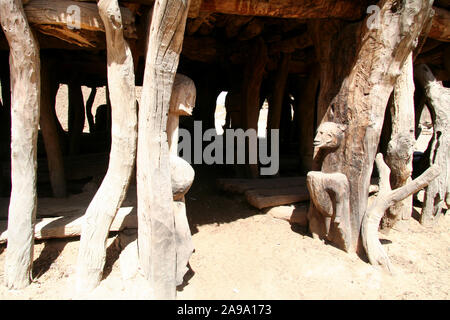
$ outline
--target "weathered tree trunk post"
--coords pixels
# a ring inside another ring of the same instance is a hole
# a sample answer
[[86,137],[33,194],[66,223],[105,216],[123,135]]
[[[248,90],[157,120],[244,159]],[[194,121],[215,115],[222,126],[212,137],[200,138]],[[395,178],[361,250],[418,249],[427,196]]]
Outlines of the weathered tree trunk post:
[[105,25],[107,46],[108,84],[110,88],[112,113],[112,142],[108,170],[100,187],[91,202],[85,214],[85,221],[82,231],[78,258],[77,283],[78,292],[93,290],[100,282],[104,266],[106,254],[106,241],[111,224],[125,197],[135,162],[137,130],[137,116],[135,92],[135,79],[133,61],[130,49],[123,35],[123,26],[121,14],[117,0],[100,0],[98,3],[99,13]]
[[55,101],[58,85],[52,77],[49,62],[46,62],[41,64],[41,101],[40,124],[46,152],[51,185],[54,197],[61,198],[66,196],[66,184],[63,159],[59,138],[56,120],[54,116]]
[[12,186],[9,211],[8,228],[8,241],[4,275],[7,288],[20,289],[26,287],[30,283],[33,258],[34,232],[34,225],[36,210],[36,197],[37,141],[39,118],[40,94],[40,69],[39,46],[28,24],[21,1],[17,0],[1,0],[0,5],[0,21],[10,47],[10,63],[12,103],[11,110],[12,135],[11,142],[11,164]]
[[271,99],[270,97],[269,101],[268,122],[268,129],[280,129],[281,113],[282,113],[283,99],[285,95],[286,84],[288,75],[290,58],[290,53],[281,53],[281,56],[277,71],[274,80]]
[[194,249],[192,238],[186,213],[185,195],[189,190],[193,182],[195,173],[191,165],[183,159],[178,156],[179,116],[190,116],[195,106],[196,92],[196,88],[194,82],[189,78],[180,74],[176,74],[173,86],[167,125],[168,143],[170,151],[172,191],[174,199],[174,209],[177,257],[176,282],[177,286],[183,284],[183,278],[188,269],[187,266],[190,257]]
[[[264,74],[265,74],[265,68],[268,61],[268,54],[267,47],[263,39],[260,37],[254,40],[249,51],[249,57],[244,69],[242,92],[242,104],[241,108],[242,112],[242,123],[244,130],[251,129],[257,130],[260,107],[260,90]],[[254,178],[259,177],[258,164],[249,164],[248,169],[248,175]],[[250,154],[255,151],[258,155],[258,146],[251,146],[249,141],[246,145],[246,149],[247,159],[250,160]]]
[[[370,24],[371,19],[367,18],[363,23],[351,24],[342,28],[338,36],[329,42],[334,46],[326,51],[341,60],[343,52],[346,58],[355,57],[354,63],[350,62],[341,67],[342,61],[335,60],[336,74],[340,74],[339,90],[328,102],[328,109],[321,123],[330,122],[346,126],[343,139],[338,147],[321,152],[321,171],[325,173],[342,173],[347,177],[350,188],[350,212],[353,247],[359,249],[357,245],[360,238],[361,223],[366,211],[370,180],[383,122],[386,106],[396,80],[406,59],[415,47],[417,38],[431,13],[431,0],[406,1],[383,0],[378,3],[380,10],[378,18],[374,20],[375,24]],[[361,41],[355,46],[348,45],[353,42],[356,34]],[[328,239],[333,239],[334,226]],[[329,89],[334,92],[335,84]],[[322,98],[329,95],[322,93]]]
[[438,178],[432,181],[426,189],[423,209],[420,222],[425,225],[430,225],[439,218],[445,201],[449,199],[449,195],[450,159],[450,89],[443,87],[442,83],[437,81],[430,69],[424,64],[415,67],[415,76],[419,84],[423,89],[426,99],[426,103],[430,110],[433,122],[433,139],[430,152],[430,165],[434,164],[440,167],[441,173]]
[[149,280],[154,291],[156,298],[175,298],[176,292],[176,251],[175,222],[171,182],[168,140],[166,130],[170,99],[172,92],[172,88],[182,46],[189,5],[189,0],[156,0],[154,5],[153,14],[148,36],[148,44],[141,101],[139,108],[139,129],[137,163],[138,211],[138,244],[140,265],[145,277]]
[[[401,73],[396,81],[389,105],[391,116],[392,129],[391,138],[387,150],[386,163],[389,167],[391,171],[390,178],[391,188],[396,189],[401,187],[411,180],[413,155],[415,142],[414,91],[413,68],[413,58],[411,52],[401,69]],[[411,216],[413,208],[412,195],[398,202],[389,209],[383,220],[383,228],[390,228],[399,220],[407,220]]]
[[68,120],[69,142],[69,155],[77,155],[80,151],[81,136],[83,131],[85,118],[85,110],[83,97],[81,87],[78,81],[75,81],[68,84],[68,103],[69,113]]
[[317,91],[319,84],[320,71],[318,66],[312,67],[312,69],[308,77],[303,81],[298,82],[297,88],[296,115],[295,117],[298,124],[300,155],[300,160],[302,168],[306,172],[312,169],[313,145],[315,124],[313,120],[316,107],[316,101]]

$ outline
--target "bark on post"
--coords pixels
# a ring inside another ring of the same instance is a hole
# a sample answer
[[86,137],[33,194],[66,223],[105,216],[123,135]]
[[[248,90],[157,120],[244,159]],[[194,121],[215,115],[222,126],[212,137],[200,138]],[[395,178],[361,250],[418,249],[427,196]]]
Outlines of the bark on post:
[[8,241],[4,275],[7,288],[20,289],[26,287],[30,282],[33,257],[34,233],[34,225],[36,210],[36,197],[37,141],[39,117],[40,93],[40,68],[39,47],[26,19],[21,1],[17,0],[2,0],[0,4],[0,22],[10,47],[10,65],[12,102],[11,111],[12,134],[11,149],[11,164],[12,186],[9,211],[8,227],[9,241]]
[[68,119],[69,143],[69,155],[75,155],[80,152],[80,148],[81,138],[83,131],[85,119],[85,110],[83,97],[80,83],[77,80],[68,84],[68,110],[69,114]]
[[[392,129],[391,138],[387,150],[386,163],[391,170],[390,181],[392,189],[396,189],[401,187],[411,180],[413,155],[415,142],[414,91],[413,68],[413,58],[411,53],[405,62],[401,70],[401,74],[396,81],[389,105],[391,116]],[[391,228],[397,220],[406,220],[410,218],[413,210],[412,195],[390,207],[383,220],[383,228]]]
[[389,181],[390,170],[384,161],[381,152],[376,157],[376,164],[380,175],[379,182],[379,192],[376,198],[368,209],[364,217],[362,225],[362,241],[368,257],[371,264],[375,265],[379,265],[390,270],[390,261],[381,244],[378,237],[378,230],[381,219],[387,209],[396,203],[419,191],[430,183],[439,175],[441,170],[438,165],[433,165],[419,177],[414,180],[407,183],[398,189],[392,190]]
[[112,141],[108,171],[100,187],[91,202],[85,214],[85,221],[82,231],[78,258],[77,283],[78,292],[89,291],[95,288],[101,280],[106,254],[106,241],[111,224],[126,194],[135,162],[137,130],[137,116],[135,92],[135,80],[132,54],[123,34],[123,23],[117,0],[99,0],[98,5],[99,13],[105,25],[106,33],[108,73],[108,85],[110,89],[110,94],[112,113]]
[[46,153],[51,185],[54,197],[61,198],[66,197],[66,184],[63,159],[59,138],[58,130],[56,120],[54,114],[56,94],[58,89],[58,84],[52,76],[49,62],[41,64],[41,100],[40,125],[44,142]]
[[137,164],[138,210],[138,243],[140,264],[144,275],[150,282],[156,298],[175,298],[176,290],[176,251],[175,222],[172,193],[168,141],[166,130],[168,114],[172,88],[182,46],[185,27],[189,5],[189,0],[156,0],[154,5],[153,14],[148,36],[148,44],[141,101],[139,105],[139,128]]
[[[416,45],[416,41],[427,19],[431,13],[431,0],[423,1],[405,1],[383,0],[377,4],[380,8],[379,19],[374,19],[375,25],[371,24],[369,18],[361,23],[344,26],[338,37],[329,41],[334,46],[327,51],[337,59],[342,58],[343,53],[349,53],[345,56],[355,57],[355,62],[345,64],[342,68],[338,65],[347,59],[335,60],[338,73],[342,75],[338,84],[340,88],[337,94],[328,103],[328,108],[322,122],[333,122],[337,124],[343,124],[347,126],[341,147],[321,153],[321,171],[325,173],[333,173],[338,172],[346,175],[350,185],[350,203],[352,238],[355,248],[358,249],[357,242],[360,237],[361,223],[366,211],[371,174],[383,123],[386,106],[396,80],[405,61]],[[345,44],[356,37],[360,39],[359,43],[352,48]],[[347,38],[346,42],[340,41]],[[330,89],[334,90],[335,86]]]
[[430,152],[430,164],[439,166],[441,170],[439,177],[431,182],[426,189],[423,209],[420,222],[425,225],[430,225],[439,218],[441,211],[446,200],[448,206],[449,194],[450,160],[450,89],[443,87],[442,83],[437,81],[430,69],[424,64],[415,67],[415,76],[419,84],[423,89],[426,99],[426,103],[430,110],[433,123],[433,139]]
[[281,53],[281,57],[275,77],[273,86],[272,95],[269,101],[268,124],[268,129],[280,129],[281,111],[282,111],[283,99],[285,95],[286,84],[288,75],[290,58],[290,53]]

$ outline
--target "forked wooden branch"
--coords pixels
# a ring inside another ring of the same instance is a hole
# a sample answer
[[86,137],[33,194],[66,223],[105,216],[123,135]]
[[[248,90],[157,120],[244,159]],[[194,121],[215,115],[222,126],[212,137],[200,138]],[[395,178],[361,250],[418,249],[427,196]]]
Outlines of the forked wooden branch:
[[394,190],[391,189],[389,180],[390,170],[383,159],[383,154],[378,153],[375,160],[380,175],[379,184],[379,192],[375,199],[367,210],[362,223],[362,236],[363,244],[370,262],[373,265],[379,265],[391,271],[391,267],[389,259],[379,240],[378,233],[379,224],[386,210],[397,202],[401,201],[410,195],[417,192],[428,185],[434,179],[442,172],[438,166],[433,165],[417,178],[403,186]]
[[430,183],[426,190],[425,195],[424,205],[422,209],[421,224],[429,225],[439,217],[444,204],[449,199],[450,187],[450,89],[443,86],[435,77],[431,71],[424,63],[415,67],[415,77],[418,83],[423,89],[425,95],[426,103],[431,112],[433,123],[433,135],[430,153],[430,163],[439,166],[441,170],[441,175]]

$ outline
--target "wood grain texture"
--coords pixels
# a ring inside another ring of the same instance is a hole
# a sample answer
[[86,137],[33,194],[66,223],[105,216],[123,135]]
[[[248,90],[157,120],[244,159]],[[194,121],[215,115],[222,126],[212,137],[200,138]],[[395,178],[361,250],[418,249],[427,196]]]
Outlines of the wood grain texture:
[[139,123],[137,163],[138,211],[139,228],[138,233],[139,260],[145,278],[149,280],[153,289],[156,298],[174,299],[176,292],[176,251],[175,220],[173,207],[168,140],[166,130],[172,88],[179,60],[181,50],[189,5],[189,0],[156,0],[154,6],[152,20],[148,30],[148,43],[141,101],[139,105]]
[[[52,1],[51,4],[46,0],[31,0],[24,8],[28,20],[31,26],[40,32],[83,47],[96,47],[96,37],[91,37],[89,32],[105,32],[105,27],[103,22],[98,13],[97,5],[94,3],[65,0]],[[136,29],[134,24],[135,20],[133,13],[126,7],[120,7],[122,16],[124,35],[127,38],[137,38]],[[77,5],[80,9],[80,30],[74,29],[70,29],[67,27],[73,18],[67,11],[69,6]],[[89,33],[82,33],[85,31]]]
[[137,115],[135,91],[135,81],[133,59],[130,48],[123,35],[123,24],[117,0],[100,0],[98,4],[99,12],[105,26],[106,32],[108,72],[108,84],[112,115],[112,140],[108,170],[100,187],[91,202],[85,214],[86,220],[82,231],[77,266],[77,288],[79,292],[89,291],[95,288],[101,279],[106,257],[106,241],[111,224],[125,197],[135,163],[137,131]]
[[[396,189],[404,185],[411,180],[413,155],[415,142],[414,85],[413,74],[413,58],[411,52],[401,69],[401,73],[397,80],[388,106],[390,109],[392,127],[391,140],[388,145],[386,162],[391,171],[390,179],[391,187]],[[391,228],[397,220],[407,219],[411,216],[413,209],[413,202],[412,195],[402,201],[398,202],[388,210],[387,214],[383,220],[383,226],[387,228]]]
[[430,164],[437,165],[441,170],[439,177],[431,182],[426,189],[424,203],[422,210],[421,223],[425,225],[430,225],[437,221],[441,214],[443,206],[449,200],[450,162],[450,89],[443,86],[441,82],[437,81],[430,69],[425,64],[416,66],[414,73],[416,80],[423,90],[425,94],[426,103],[431,113],[433,124],[433,134],[430,152]]
[[40,97],[40,65],[39,46],[28,24],[21,1],[17,0],[5,0],[0,2],[0,22],[10,47],[11,101],[11,122],[12,126],[11,137],[11,174],[12,186],[8,225],[10,242],[8,242],[4,275],[6,286],[12,289],[22,289],[30,283],[34,240],[33,234],[36,206],[37,137],[38,133]]

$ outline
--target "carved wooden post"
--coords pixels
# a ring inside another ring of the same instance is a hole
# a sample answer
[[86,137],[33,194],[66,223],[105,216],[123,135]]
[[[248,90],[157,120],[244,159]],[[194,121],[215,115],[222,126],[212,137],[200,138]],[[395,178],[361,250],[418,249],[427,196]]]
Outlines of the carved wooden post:
[[190,257],[194,249],[192,238],[186,214],[185,195],[189,190],[194,180],[194,171],[190,164],[178,156],[178,125],[180,116],[190,116],[195,106],[196,90],[194,82],[189,78],[181,74],[177,74],[174,81],[170,105],[167,127],[168,141],[170,151],[171,171],[172,191],[174,199],[174,209],[177,257],[176,282],[177,286],[183,284],[183,278],[188,269],[187,266]]
[[157,298],[175,298],[176,290],[176,251],[175,222],[173,206],[168,141],[166,130],[169,106],[173,83],[178,64],[183,41],[185,27],[189,5],[189,0],[156,0],[154,5],[153,14],[148,36],[148,44],[141,101],[139,108],[139,131],[137,161],[138,217],[138,243],[140,264],[145,277],[150,281]]
[[125,197],[135,162],[137,130],[137,116],[135,92],[135,81],[133,60],[130,49],[123,35],[123,26],[121,14],[117,0],[99,0],[98,5],[99,13],[105,25],[106,33],[108,69],[108,85],[110,89],[110,95],[112,111],[112,141],[108,171],[100,187],[91,202],[85,214],[85,222],[82,230],[78,260],[77,281],[78,292],[89,291],[95,288],[100,282],[104,266],[106,253],[106,241],[111,224]]
[[[348,24],[342,27],[337,37],[332,38],[328,43],[333,46],[327,47],[324,55],[330,55],[329,59],[334,60],[336,70],[329,76],[339,75],[337,83],[340,90],[336,91],[336,85],[324,86],[330,92],[321,94],[322,98],[329,97],[327,111],[322,121],[347,125],[346,131],[340,147],[322,154],[320,163],[322,173],[342,173],[347,177],[350,188],[349,196],[353,247],[358,249],[357,243],[360,238],[361,223],[366,211],[371,174],[381,132],[386,106],[396,80],[405,61],[416,45],[416,41],[431,13],[431,0],[400,1],[383,0],[378,3],[380,8],[378,24],[371,26],[369,19],[359,24]],[[322,33],[317,23],[313,38],[317,39]],[[355,45],[354,40],[357,34],[361,41]],[[343,64],[349,58],[355,60]]]
[[429,225],[440,216],[445,201],[448,206],[449,194],[450,168],[450,89],[443,87],[442,83],[438,82],[429,68],[425,65],[420,65],[415,67],[415,77],[425,93],[426,103],[430,110],[433,122],[433,135],[430,156],[430,164],[435,164],[441,168],[441,173],[438,178],[432,181],[426,189],[424,204],[422,211],[421,224]]
[[319,70],[318,66],[314,66],[311,71],[308,78],[303,81],[299,81],[297,84],[296,89],[298,91],[296,105],[296,113],[295,118],[298,124],[299,138],[300,153],[302,168],[303,170],[307,171],[312,169],[312,165],[313,145],[315,124],[313,120],[316,107],[316,103],[317,89],[319,85]]
[[81,136],[83,131],[85,118],[85,110],[83,97],[80,83],[78,81],[74,81],[68,84],[68,110],[69,114],[68,119],[69,143],[69,155],[77,155],[80,151]]
[[[243,78],[242,95],[242,109],[242,123],[244,130],[251,129],[257,130],[260,105],[260,90],[268,58],[267,46],[262,38],[257,38],[252,44],[249,51],[249,58],[245,66]],[[253,178],[259,177],[258,164],[250,164],[248,167],[249,175]],[[248,160],[251,146],[247,142],[246,147],[247,158]],[[257,145],[255,150],[257,153]]]
[[21,1],[17,0],[1,0],[0,5],[0,21],[10,47],[10,64],[12,104],[11,109],[12,136],[11,145],[11,165],[12,187],[9,211],[8,228],[8,240],[4,278],[8,288],[20,289],[26,287],[30,282],[33,257],[34,233],[34,225],[36,210],[36,172],[37,164],[36,160],[40,97],[40,69],[39,46],[29,27]]

